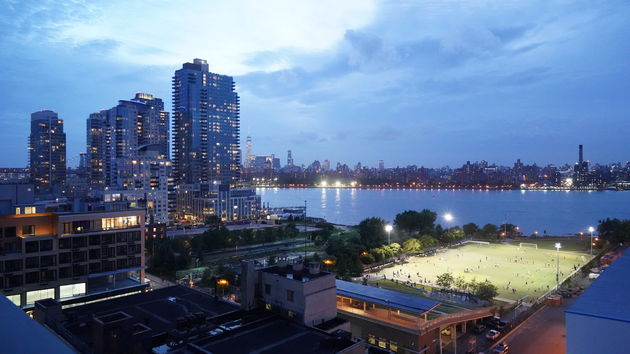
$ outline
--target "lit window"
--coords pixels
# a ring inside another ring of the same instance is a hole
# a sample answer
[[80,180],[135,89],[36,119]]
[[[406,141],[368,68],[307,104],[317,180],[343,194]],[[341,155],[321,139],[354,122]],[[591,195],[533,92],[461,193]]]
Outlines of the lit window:
[[73,284],[60,286],[60,298],[66,298],[78,296],[83,295],[86,293],[86,283],[76,283],[78,284]]
[[265,304],[265,309],[267,310],[271,310],[271,304],[267,304],[269,303]]
[[55,297],[55,291],[54,287],[49,289],[45,289],[32,291],[27,292],[26,297],[26,301],[28,306],[29,305],[34,304],[34,302],[40,300],[50,298],[54,299]]
[[35,235],[35,225],[24,225],[22,228],[22,233],[24,236]]
[[382,348],[386,348],[387,347],[387,343],[385,339],[383,338],[379,338],[378,345],[378,346]]
[[397,342],[395,341],[390,341],[390,350],[394,352],[396,352],[398,349]]
[[20,207],[16,207],[15,210],[15,215],[19,215],[21,214],[21,210]]
[[19,294],[15,295],[9,295],[5,296],[17,306],[21,306],[21,295]]
[[36,207],[34,206],[28,206],[26,207],[25,208],[25,214],[35,214],[36,212]]

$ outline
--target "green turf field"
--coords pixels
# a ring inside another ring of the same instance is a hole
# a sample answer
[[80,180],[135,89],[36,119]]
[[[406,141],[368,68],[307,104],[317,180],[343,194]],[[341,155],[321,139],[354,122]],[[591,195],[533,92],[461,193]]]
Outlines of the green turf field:
[[[384,274],[387,279],[397,279],[401,281],[410,281],[419,284],[427,284],[424,280],[428,281],[430,285],[435,284],[437,275],[447,272],[451,272],[454,277],[462,276],[467,282],[476,279],[479,283],[488,280],[498,287],[499,297],[514,300],[522,299],[527,296],[538,298],[548,290],[556,285],[556,251],[547,249],[521,248],[517,245],[497,244],[486,245],[472,244],[467,244],[456,248],[448,249],[433,256],[427,257],[412,257],[404,264],[397,265],[383,269],[375,273],[377,278],[382,278]],[[591,257],[586,253],[560,251],[560,278],[564,279],[574,271],[574,265],[579,267],[587,262]]]

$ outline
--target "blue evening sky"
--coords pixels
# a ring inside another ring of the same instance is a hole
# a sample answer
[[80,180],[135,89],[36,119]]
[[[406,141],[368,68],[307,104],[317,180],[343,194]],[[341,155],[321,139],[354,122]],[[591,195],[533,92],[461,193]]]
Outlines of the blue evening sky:
[[0,0],[0,162],[0,167],[26,167],[30,113],[42,109],[54,109],[65,122],[70,166],[78,164],[78,153],[85,150],[85,120],[91,112],[113,107],[119,99],[131,99],[135,92],[149,92],[163,99],[170,112],[171,75],[183,62],[198,58],[208,59],[211,71],[234,76],[241,99],[241,137],[253,136],[255,154],[277,154],[285,164],[286,150],[292,149],[296,163],[309,163],[316,159],[375,165],[382,158],[388,166],[414,164],[435,167],[444,165],[459,166],[467,160],[483,160],[509,165],[518,157],[526,163],[563,163],[577,160],[577,144],[584,143],[586,158],[600,162],[627,161],[630,156],[630,1],[477,0],[373,1],[369,0],[261,1],[158,1],[154,0],[60,1]]

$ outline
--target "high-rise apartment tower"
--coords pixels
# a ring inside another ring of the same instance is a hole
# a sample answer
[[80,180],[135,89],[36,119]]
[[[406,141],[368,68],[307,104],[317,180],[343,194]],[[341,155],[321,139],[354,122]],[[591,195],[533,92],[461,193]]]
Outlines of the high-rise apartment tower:
[[59,119],[57,113],[49,110],[44,110],[31,114],[31,132],[29,138],[29,161],[31,177],[37,194],[46,194],[58,192],[62,186],[66,184],[66,136],[63,129],[63,121]]
[[235,90],[235,84],[232,77],[209,72],[207,60],[194,59],[193,63],[184,63],[181,69],[176,71],[172,81],[173,95],[173,171],[176,184],[189,184],[216,181],[222,183],[236,182],[240,176],[240,152],[239,133],[240,129],[239,106],[239,97]]

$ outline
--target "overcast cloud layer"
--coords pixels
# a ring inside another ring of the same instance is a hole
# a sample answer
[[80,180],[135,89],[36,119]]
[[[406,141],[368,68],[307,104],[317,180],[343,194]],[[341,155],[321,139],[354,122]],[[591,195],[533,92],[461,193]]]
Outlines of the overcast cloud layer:
[[0,113],[0,167],[19,167],[27,165],[27,141],[31,113],[41,109],[54,109],[65,122],[70,165],[77,165],[79,152],[85,151],[85,120],[91,112],[114,106],[119,99],[129,99],[137,92],[148,92],[164,99],[170,111],[170,78],[183,62],[199,57],[207,59],[212,71],[235,76],[241,100],[241,137],[253,136],[255,154],[275,154],[285,158],[287,149],[292,149],[297,163],[309,163],[316,159],[375,165],[382,158],[388,166],[414,164],[427,166],[458,165],[470,159],[510,164],[518,157],[528,163],[561,163],[575,161],[579,142],[585,144],[586,158],[601,162],[629,160],[630,106],[630,3],[623,1],[489,1],[321,1],[82,1],[0,1],[0,94],[3,109]]

